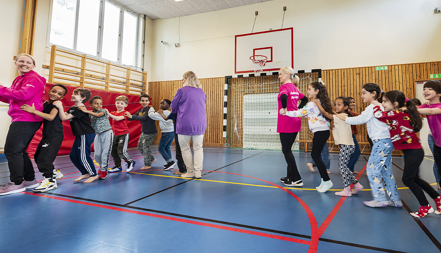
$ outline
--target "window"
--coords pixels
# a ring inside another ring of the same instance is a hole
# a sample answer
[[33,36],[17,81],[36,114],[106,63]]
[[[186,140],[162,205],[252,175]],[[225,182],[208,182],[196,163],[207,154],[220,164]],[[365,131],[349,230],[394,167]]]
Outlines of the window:
[[55,44],[59,46],[107,60],[126,65],[137,66],[141,66],[141,57],[140,57],[142,42],[141,38],[142,34],[143,19],[140,15],[130,12],[119,5],[107,0],[52,0],[52,9],[49,39],[49,44]]

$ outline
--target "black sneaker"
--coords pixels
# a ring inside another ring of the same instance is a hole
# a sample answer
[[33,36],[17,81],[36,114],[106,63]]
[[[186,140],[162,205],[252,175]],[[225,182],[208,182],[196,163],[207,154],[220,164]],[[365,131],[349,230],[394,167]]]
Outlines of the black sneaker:
[[282,177],[281,179],[280,177],[280,182],[283,183],[288,180],[288,177]]
[[164,166],[164,170],[171,170],[175,164],[175,162],[173,161],[170,162],[166,164],[168,165]]

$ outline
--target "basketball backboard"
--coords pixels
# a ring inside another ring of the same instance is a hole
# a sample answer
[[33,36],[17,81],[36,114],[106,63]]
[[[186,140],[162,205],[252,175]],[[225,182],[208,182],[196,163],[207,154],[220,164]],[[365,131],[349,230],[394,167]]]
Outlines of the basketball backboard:
[[261,32],[237,35],[235,37],[235,73],[246,73],[255,71],[255,63],[252,59],[256,56],[265,56],[267,59],[261,71],[275,71],[287,66],[294,67],[293,48],[293,28],[284,28],[286,29],[281,29]]

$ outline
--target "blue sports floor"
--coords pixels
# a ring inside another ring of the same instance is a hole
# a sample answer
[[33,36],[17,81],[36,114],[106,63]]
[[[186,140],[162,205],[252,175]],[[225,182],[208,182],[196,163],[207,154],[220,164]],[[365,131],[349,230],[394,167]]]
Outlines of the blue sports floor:
[[[432,214],[420,219],[414,218],[408,213],[419,208],[417,200],[401,182],[403,159],[395,156],[393,172],[405,207],[369,208],[364,206],[362,200],[372,200],[367,177],[360,174],[360,182],[366,189],[352,197],[342,198],[335,195],[334,191],[343,187],[338,167],[337,153],[331,155],[331,179],[335,185],[333,191],[321,194],[314,189],[320,182],[319,174],[310,172],[305,165],[310,155],[303,152],[294,152],[305,186],[301,188],[285,187],[278,180],[286,174],[286,164],[281,151],[243,150],[224,148],[204,148],[204,171],[202,179],[183,179],[174,175],[172,171],[163,171],[161,166],[165,163],[154,146],[154,153],[157,161],[149,172],[136,171],[142,166],[142,157],[135,148],[128,151],[137,163],[133,171],[110,174],[107,179],[87,184],[72,182],[79,174],[67,156],[57,157],[55,165],[66,176],[58,182],[58,188],[45,194],[35,194],[30,191],[0,197],[0,252],[208,252],[435,252],[441,251],[441,215]],[[421,176],[431,184],[435,182],[432,170],[433,161],[427,157],[421,166]],[[357,171],[363,170],[367,157],[362,155],[356,166]],[[38,179],[42,179],[41,173],[37,173]],[[3,162],[0,166],[8,166]]]

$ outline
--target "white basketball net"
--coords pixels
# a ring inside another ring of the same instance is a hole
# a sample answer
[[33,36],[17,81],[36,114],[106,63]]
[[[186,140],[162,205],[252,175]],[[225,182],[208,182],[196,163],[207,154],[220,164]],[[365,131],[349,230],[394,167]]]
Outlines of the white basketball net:
[[253,63],[254,65],[254,69],[255,73],[262,72],[267,60],[267,57],[262,55],[253,55],[255,56],[251,56],[250,59]]

